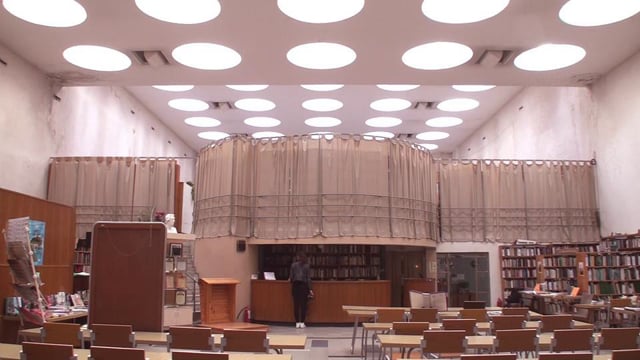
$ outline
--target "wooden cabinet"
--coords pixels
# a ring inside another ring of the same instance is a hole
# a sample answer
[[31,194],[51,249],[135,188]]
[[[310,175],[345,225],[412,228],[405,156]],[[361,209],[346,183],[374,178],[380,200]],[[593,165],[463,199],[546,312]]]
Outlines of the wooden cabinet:
[[201,302],[202,320],[203,325],[213,324],[217,323],[234,322],[235,316],[236,287],[239,282],[238,280],[229,278],[204,278],[199,280]]

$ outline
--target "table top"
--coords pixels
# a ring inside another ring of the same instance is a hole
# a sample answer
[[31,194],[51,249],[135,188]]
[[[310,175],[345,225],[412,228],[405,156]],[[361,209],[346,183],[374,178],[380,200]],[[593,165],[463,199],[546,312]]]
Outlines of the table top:
[[[71,312],[66,312],[62,313],[54,312],[45,312],[45,320],[48,322],[58,322],[87,317],[89,312],[85,311],[73,311]],[[20,316],[14,315],[3,315],[2,318],[3,320],[16,321],[20,321]]]
[[[370,322],[365,322],[361,324],[366,331],[380,331],[391,330],[393,325],[392,323]],[[573,320],[573,329],[593,329],[593,324],[590,323]],[[476,325],[478,332],[488,332],[491,328],[491,322],[477,322]],[[538,329],[540,326],[540,321],[534,321],[525,321],[525,328],[529,328]],[[442,323],[429,323],[429,329],[433,330],[437,330],[442,329]]]

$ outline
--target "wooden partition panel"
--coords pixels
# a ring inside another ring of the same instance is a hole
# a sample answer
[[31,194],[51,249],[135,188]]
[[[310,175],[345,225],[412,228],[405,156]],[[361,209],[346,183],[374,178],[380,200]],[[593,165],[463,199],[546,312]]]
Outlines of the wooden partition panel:
[[163,331],[162,321],[164,298],[164,269],[166,228],[163,223],[125,222],[97,222],[93,230],[92,259],[92,272],[90,282],[89,324],[99,323],[114,324],[129,324],[133,326],[134,331]]

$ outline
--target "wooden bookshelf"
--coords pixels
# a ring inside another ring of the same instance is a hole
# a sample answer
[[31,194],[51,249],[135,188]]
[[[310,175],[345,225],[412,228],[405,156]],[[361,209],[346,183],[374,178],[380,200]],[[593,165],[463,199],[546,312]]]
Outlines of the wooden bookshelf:
[[640,233],[634,234],[616,234],[602,239],[600,252],[591,252],[586,255],[589,290],[593,294],[601,296],[633,295],[640,292]]
[[543,245],[504,245],[499,247],[500,255],[500,263],[502,271],[502,284],[503,296],[506,298],[513,289],[530,289],[534,287],[537,279],[536,266],[536,257],[547,253],[551,251],[549,246]]

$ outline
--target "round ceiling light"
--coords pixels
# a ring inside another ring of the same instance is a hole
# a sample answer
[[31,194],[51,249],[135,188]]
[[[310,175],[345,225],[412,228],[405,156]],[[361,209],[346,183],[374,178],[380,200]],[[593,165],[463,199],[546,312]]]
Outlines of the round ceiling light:
[[251,135],[254,138],[258,139],[269,138],[273,138],[282,137],[285,135],[284,134],[277,132],[268,131],[265,131],[261,132],[256,132]]
[[310,139],[318,140],[324,138],[328,140],[330,140],[334,138],[334,134],[331,132],[314,132],[309,134],[309,136],[312,138]]
[[188,91],[194,88],[194,85],[153,85],[152,87],[159,90],[173,92],[181,92]]
[[244,120],[244,124],[254,127],[262,127],[260,128],[269,127],[273,127],[277,126],[281,124],[281,121],[275,118],[269,117],[249,117]]
[[260,91],[266,89],[270,85],[225,85],[229,88],[238,91],[247,91],[245,92]]
[[215,131],[208,131],[204,132],[201,132],[197,134],[197,136],[204,139],[216,141],[216,140],[220,140],[226,138],[230,136],[228,133]]
[[421,85],[398,84],[378,84],[377,87],[384,90],[389,91],[409,91],[417,88]]
[[323,112],[335,111],[343,107],[343,103],[339,100],[327,98],[319,98],[307,100],[302,103],[302,107],[310,111]]
[[273,102],[265,99],[253,98],[247,98],[238,100],[234,103],[235,107],[242,110],[255,112],[262,111],[269,111],[275,108],[277,106]]
[[496,87],[495,85],[452,85],[452,88],[458,91],[467,92],[479,92],[486,91],[492,89]]
[[472,58],[473,52],[471,48],[463,44],[452,42],[433,42],[416,46],[406,51],[402,56],[402,62],[409,67],[421,70],[439,70],[452,68],[464,64]]
[[466,98],[455,98],[453,99],[449,99],[438,103],[437,108],[442,111],[453,112],[458,112],[471,110],[477,108],[480,102],[474,99]]
[[522,70],[533,71],[547,71],[564,68],[575,64],[582,60],[586,55],[586,51],[581,47],[575,45],[565,44],[545,44],[525,51],[517,56],[514,60],[514,65]]
[[438,149],[439,146],[436,144],[429,143],[426,143],[422,144],[418,144],[418,145],[427,149],[428,150],[434,150]]
[[424,0],[422,4],[422,11],[425,16],[430,19],[438,22],[452,24],[462,24],[478,22],[492,17],[503,11],[509,5],[509,0],[485,0],[481,1],[475,0]]
[[128,56],[121,52],[107,47],[92,45],[78,45],[67,48],[63,53],[65,60],[72,64],[82,68],[98,71],[121,71],[131,67],[131,61]]
[[429,141],[440,140],[449,137],[449,133],[437,131],[427,131],[429,132],[425,132],[417,134],[416,137],[418,140]]
[[23,20],[34,24],[52,27],[72,27],[83,23],[87,17],[87,13],[83,6],[76,1],[72,0],[3,0],[2,3],[6,10],[13,15]]
[[315,91],[324,92],[337,90],[345,86],[342,84],[302,84],[301,87],[308,90]]
[[172,108],[183,111],[193,111],[191,112],[207,110],[209,107],[208,103],[204,101],[196,99],[182,98],[173,99],[168,102],[168,105]]
[[564,22],[571,25],[584,27],[605,25],[615,23],[624,20],[633,16],[640,12],[640,1],[620,0],[568,0],[562,7],[559,12],[559,18]]
[[447,127],[451,127],[459,125],[463,123],[463,120],[457,117],[436,117],[431,119],[430,119],[425,122],[426,125],[432,127],[440,127],[438,128]]
[[365,120],[365,123],[367,126],[385,128],[389,127],[393,127],[401,124],[402,122],[403,121],[399,118],[393,117],[376,117]]
[[184,122],[188,125],[196,127],[215,127],[220,125],[222,123],[218,120],[210,117],[189,117],[184,120]]
[[388,98],[386,99],[382,99],[374,101],[370,105],[371,108],[378,111],[390,112],[395,111],[405,110],[411,106],[411,102],[405,99],[395,98]]
[[135,4],[142,12],[151,17],[162,21],[179,24],[197,24],[206,22],[215,18],[220,14],[221,8],[219,1],[215,0],[135,0]]
[[189,43],[178,46],[172,51],[172,55],[175,60],[181,64],[190,67],[202,70],[223,70],[232,68],[240,64],[242,59],[239,53],[232,49],[222,45],[211,43]]
[[395,136],[393,133],[384,131],[375,131],[371,132],[367,132],[363,134],[362,134],[365,138],[370,139],[377,139],[390,138],[394,138]]
[[286,55],[289,62],[297,66],[304,68],[318,70],[337,69],[348,65],[355,61],[357,56],[354,50],[342,44],[322,42],[310,43],[299,45],[289,50]]
[[314,127],[322,127],[320,128],[334,127],[339,125],[343,122],[339,119],[334,117],[314,117],[305,120],[304,123],[309,126]]
[[286,15],[298,21],[309,23],[331,23],[341,21],[347,19],[356,15],[363,9],[365,0],[278,0],[277,4],[280,10]]

